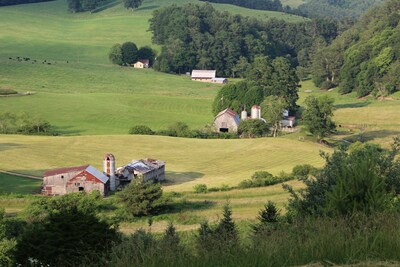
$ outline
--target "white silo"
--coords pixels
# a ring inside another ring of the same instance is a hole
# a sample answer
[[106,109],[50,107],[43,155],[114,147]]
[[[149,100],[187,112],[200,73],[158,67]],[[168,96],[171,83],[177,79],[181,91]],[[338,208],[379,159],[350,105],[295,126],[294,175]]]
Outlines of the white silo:
[[115,191],[116,189],[117,184],[116,184],[115,165],[115,158],[113,154],[109,153],[106,153],[103,160],[103,171],[110,179],[110,189],[111,191]]
[[260,119],[261,117],[261,107],[256,105],[254,105],[253,107],[252,105],[251,112],[251,118],[254,119]]
[[246,110],[242,110],[241,114],[241,118],[242,120],[246,120],[248,115]]

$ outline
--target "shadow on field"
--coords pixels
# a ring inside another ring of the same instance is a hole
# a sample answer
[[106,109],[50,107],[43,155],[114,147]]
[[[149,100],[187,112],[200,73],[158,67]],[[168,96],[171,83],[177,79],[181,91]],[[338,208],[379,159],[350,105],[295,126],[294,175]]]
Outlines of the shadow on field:
[[217,202],[207,201],[209,200],[199,201],[191,201],[186,200],[182,201],[176,202],[174,204],[169,206],[168,212],[171,213],[179,213],[187,211],[193,211],[206,210],[215,206]]
[[57,126],[56,128],[55,126],[55,131],[61,135],[79,135],[83,132],[82,131],[74,129],[70,129],[74,127],[72,126]]
[[0,143],[0,151],[10,150],[12,149],[25,147],[21,145],[16,143]]
[[173,184],[175,185],[184,183],[195,180],[204,176],[204,174],[199,172],[179,172],[167,171],[166,174],[167,181],[167,185]]
[[151,6],[140,7],[142,8],[137,8],[136,11],[151,10],[153,10],[159,8],[159,5],[149,5]]
[[400,131],[386,130],[378,130],[374,131],[370,131],[347,137],[343,139],[352,143],[358,141],[362,142],[366,142],[371,141],[377,138],[382,138],[389,137],[393,136],[393,137],[400,134]]
[[370,103],[369,101],[365,101],[363,102],[358,102],[352,103],[340,104],[334,105],[335,109],[339,109],[352,108],[359,108],[364,107],[369,105]]

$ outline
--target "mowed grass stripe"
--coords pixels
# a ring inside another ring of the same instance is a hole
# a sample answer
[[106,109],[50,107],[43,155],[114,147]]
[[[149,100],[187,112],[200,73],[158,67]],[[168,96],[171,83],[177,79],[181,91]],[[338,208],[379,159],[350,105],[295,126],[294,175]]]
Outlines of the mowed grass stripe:
[[165,160],[167,164],[167,178],[171,184],[165,187],[167,191],[191,191],[194,184],[205,183],[210,187],[225,184],[232,186],[237,185],[240,181],[250,178],[255,171],[264,170],[277,174],[282,171],[290,172],[295,165],[308,163],[318,166],[322,165],[323,161],[319,156],[319,151],[328,149],[311,143],[288,140],[283,138],[266,138],[247,140],[210,140],[188,139],[154,136],[85,136],[63,137],[42,137],[8,136],[2,135],[0,139],[0,153],[8,156],[0,164],[0,168],[10,171],[37,175],[41,175],[47,169],[87,164],[91,164],[100,169],[102,165],[102,157],[107,152],[113,152],[117,159],[117,167],[132,160],[149,157]]

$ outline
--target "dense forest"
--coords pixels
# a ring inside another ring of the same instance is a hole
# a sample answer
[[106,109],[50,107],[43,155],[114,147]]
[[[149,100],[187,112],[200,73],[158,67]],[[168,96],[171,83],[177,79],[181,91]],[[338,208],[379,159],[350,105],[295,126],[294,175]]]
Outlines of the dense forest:
[[68,10],[75,13],[76,12],[91,11],[108,3],[110,3],[110,0],[67,0]]
[[400,90],[400,80],[399,76],[400,70],[400,2],[397,0],[389,0],[384,5],[376,7],[368,12],[351,28],[338,37],[332,44],[318,51],[313,61],[312,72],[314,81],[316,85],[324,88],[329,88],[339,85],[341,93],[349,93],[355,91],[359,97],[365,96],[371,93],[377,96],[385,96],[394,92]]
[[36,3],[41,2],[54,1],[52,0],[0,0],[0,6],[2,6],[17,5],[21,4]]
[[152,41],[162,46],[161,52],[154,66],[155,69],[163,72],[182,73],[188,72],[194,69],[217,69],[217,76],[224,76],[237,77],[242,66],[253,62],[256,56],[263,55],[271,58],[284,57],[290,60],[292,66],[309,67],[311,56],[321,44],[329,44],[338,34],[337,24],[333,21],[319,19],[302,23],[289,23],[282,20],[273,19],[268,21],[263,21],[238,15],[233,15],[227,12],[220,12],[214,9],[210,4],[198,5],[189,4],[184,6],[173,5],[155,11],[150,22],[150,30],[153,34]]

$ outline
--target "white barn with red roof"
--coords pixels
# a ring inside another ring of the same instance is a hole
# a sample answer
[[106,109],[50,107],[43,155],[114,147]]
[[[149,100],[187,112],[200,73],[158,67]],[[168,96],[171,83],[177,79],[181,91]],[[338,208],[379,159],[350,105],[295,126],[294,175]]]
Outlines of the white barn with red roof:
[[43,194],[52,196],[57,195],[63,195],[68,193],[84,191],[88,193],[97,190],[103,195],[107,195],[109,188],[109,177],[92,166],[90,165],[84,165],[82,166],[56,169],[48,171],[44,173],[42,192]]
[[237,113],[231,109],[229,108],[228,108],[218,113],[216,117],[215,116],[214,124],[218,132],[232,132],[236,133],[237,132],[240,121],[240,119]]

